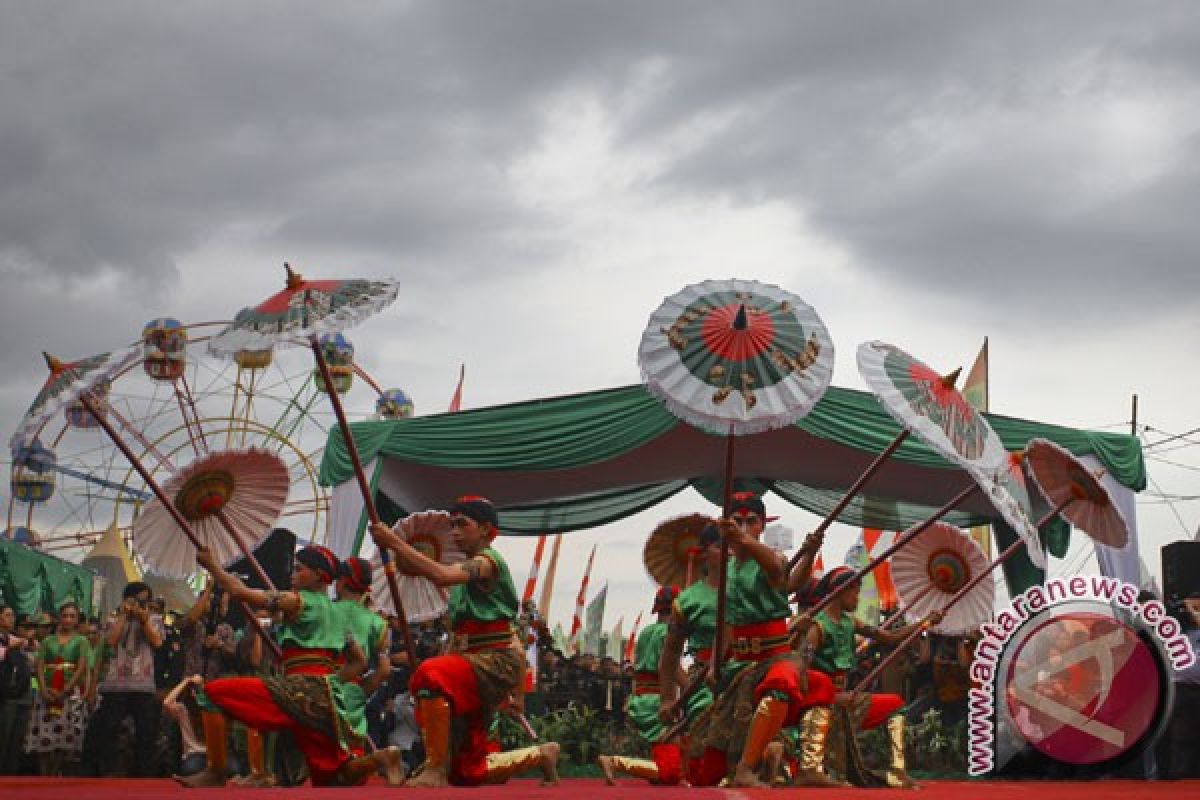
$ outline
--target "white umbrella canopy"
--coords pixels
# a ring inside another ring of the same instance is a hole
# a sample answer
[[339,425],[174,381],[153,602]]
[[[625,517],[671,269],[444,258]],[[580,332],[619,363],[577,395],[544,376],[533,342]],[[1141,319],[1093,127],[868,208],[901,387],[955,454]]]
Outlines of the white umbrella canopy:
[[880,341],[871,341],[860,344],[857,354],[858,368],[869,388],[889,414],[946,459],[968,470],[996,471],[1004,467],[1008,456],[998,436],[980,413],[972,407],[954,385],[955,374],[943,376],[896,346]]
[[1032,439],[1027,445],[1026,456],[1032,477],[1039,490],[1053,506],[1068,502],[1060,512],[1073,526],[1082,530],[1098,542],[1116,548],[1122,548],[1128,543],[1128,526],[1106,489],[1088,467],[1063,448],[1047,439]]
[[776,286],[753,280],[710,280],[692,285],[669,297],[651,315],[640,344],[638,358],[645,386],[676,416],[694,426],[718,434],[744,435],[789,426],[808,413],[828,388],[834,364],[834,343],[818,314],[799,297]]
[[1040,569],[1046,569],[1046,560],[1041,540],[1032,521],[1032,506],[1022,465],[1026,457],[1026,452],[1010,453],[1004,465],[1000,470],[970,470],[971,474],[983,489],[989,500],[1009,526],[1013,528],[1025,544],[1027,553],[1032,563]]
[[[467,557],[454,539],[449,513],[444,511],[423,511],[406,516],[395,527],[396,533],[417,550],[433,560],[450,565],[461,563]],[[447,608],[447,593],[426,578],[398,572],[396,577],[401,599],[408,621],[414,623],[431,621],[445,615]],[[373,571],[372,594],[378,608],[388,614],[395,614],[395,606],[387,586],[386,575],[377,554],[372,560]]]
[[892,557],[892,578],[909,618],[920,619],[935,611],[944,611],[945,617],[935,629],[941,633],[956,635],[973,630],[989,619],[993,609],[994,581],[988,578],[982,580],[954,606],[946,609],[947,602],[973,577],[986,571],[990,562],[977,543],[964,531],[949,524],[938,522]]
[[[227,565],[243,557],[244,553],[226,526],[232,527],[251,551],[269,535],[286,502],[290,481],[286,464],[276,454],[257,448],[213,452],[195,460],[171,477],[163,487],[167,495],[173,497],[175,507],[189,523],[200,541],[213,552],[220,563]],[[166,577],[181,578],[196,572],[196,550],[181,532],[170,514],[158,500],[150,501],[134,523],[134,548],[151,568]]]

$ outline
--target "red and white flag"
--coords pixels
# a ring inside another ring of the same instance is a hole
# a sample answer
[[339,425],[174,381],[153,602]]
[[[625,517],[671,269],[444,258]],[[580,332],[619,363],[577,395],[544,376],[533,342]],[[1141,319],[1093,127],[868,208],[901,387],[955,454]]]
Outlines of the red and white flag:
[[539,570],[545,547],[547,537],[544,533],[538,539],[536,546],[530,571],[525,586],[522,598],[522,604],[532,599],[534,595],[539,574]]
[[465,374],[465,364],[460,365],[460,376],[453,396],[448,409],[449,412],[457,412],[461,410],[462,402],[462,393]]
[[551,552],[550,560],[541,593],[541,597],[537,607],[543,619],[548,621],[550,617],[550,606],[556,574],[556,570],[563,537],[561,533],[555,535],[554,546]]
[[631,633],[626,643],[624,653],[624,663],[632,663],[634,658],[638,633],[643,612],[639,611],[634,623]]
[[578,594],[575,612],[569,637],[570,646],[573,654],[579,653],[582,645],[582,620],[584,612],[586,593],[597,545],[593,545],[585,569]]

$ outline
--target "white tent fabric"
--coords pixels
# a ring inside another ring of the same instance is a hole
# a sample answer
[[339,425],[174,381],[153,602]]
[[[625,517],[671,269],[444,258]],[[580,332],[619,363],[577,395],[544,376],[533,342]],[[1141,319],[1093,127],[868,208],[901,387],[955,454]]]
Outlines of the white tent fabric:
[[[1095,544],[1096,555],[1102,574],[1142,588],[1151,588],[1144,585],[1139,552],[1136,501],[1136,495],[1132,490],[1122,485],[1106,471],[1100,479],[1127,524],[1129,533],[1128,540],[1123,548],[1114,548],[1101,544]],[[1076,456],[1092,470],[1102,469],[1104,464],[1092,455]]]

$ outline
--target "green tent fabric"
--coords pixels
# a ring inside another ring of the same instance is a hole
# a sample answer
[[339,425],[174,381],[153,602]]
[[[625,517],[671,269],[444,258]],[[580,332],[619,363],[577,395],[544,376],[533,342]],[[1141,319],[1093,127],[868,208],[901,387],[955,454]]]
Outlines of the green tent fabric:
[[[585,529],[636,513],[690,485],[719,506],[725,439],[687,426],[672,415],[640,385],[623,387],[436,416],[355,423],[350,427],[365,464],[380,459],[371,480],[387,521],[410,509],[443,507],[459,493],[478,493],[491,497],[500,507],[502,530],[516,536]],[[735,467],[740,483],[770,490],[785,501],[823,517],[871,460],[891,442],[900,429],[870,393],[831,387],[811,413],[793,427],[737,438]],[[971,481],[967,475],[912,437],[906,441],[837,520],[846,524],[900,530],[917,523]],[[1049,438],[1077,455],[1095,455],[1119,482],[1136,491],[1144,488],[1147,474],[1139,441],[1127,435],[1086,431],[992,414],[986,416],[1008,450],[1019,450],[1033,437]],[[321,482],[333,486],[353,479],[343,436],[336,428],[330,432],[320,470]],[[995,523],[1000,517],[979,494],[946,518],[959,526]],[[1066,551],[1070,529],[1058,519],[1042,532],[1048,550],[1059,557]],[[1010,588],[1018,592],[1042,579],[1031,563],[1010,568]],[[362,523],[356,540],[352,534],[343,547],[358,552]]]
[[22,614],[31,614],[41,611],[53,612],[67,600],[74,600],[86,614],[92,613],[94,573],[84,568],[5,539],[0,539],[0,590],[5,602]]
[[[454,413],[397,420],[353,423],[351,429],[364,464],[380,456],[433,466],[487,470],[548,470],[572,468],[606,461],[646,443],[682,424],[640,385]],[[1040,436],[1056,442],[1077,455],[1095,454],[1122,484],[1140,492],[1146,486],[1146,470],[1141,448],[1135,437],[1120,434],[1085,431],[992,414],[985,414],[1007,449],[1020,450],[1031,437]],[[831,387],[811,413],[796,426],[824,440],[867,453],[880,453],[896,435],[900,428],[868,392]],[[321,484],[337,485],[352,477],[352,467],[339,429],[330,432],[320,468]],[[912,436],[895,452],[894,460],[919,466],[952,469],[951,465]]]

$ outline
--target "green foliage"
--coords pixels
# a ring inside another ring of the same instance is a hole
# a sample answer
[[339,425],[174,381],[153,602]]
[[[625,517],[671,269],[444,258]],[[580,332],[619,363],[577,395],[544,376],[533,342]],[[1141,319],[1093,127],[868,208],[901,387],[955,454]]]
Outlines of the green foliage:
[[[620,755],[644,758],[648,756],[650,746],[625,725],[602,720],[594,709],[577,706],[572,703],[567,708],[549,712],[543,715],[529,717],[530,723],[542,741],[555,741],[561,746],[560,771],[564,776],[599,775],[594,765],[597,755]],[[528,746],[531,742],[521,728],[507,716],[501,716],[498,731],[501,745],[506,750]]]
[[[964,775],[966,768],[967,725],[964,720],[951,725],[943,723],[941,712],[930,708],[917,723],[907,725],[905,732],[907,764],[910,772],[924,776],[947,777]],[[859,741],[866,764],[871,769],[882,770],[887,767],[889,756],[889,745],[885,725],[860,735]]]

